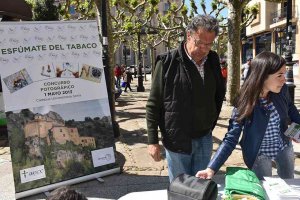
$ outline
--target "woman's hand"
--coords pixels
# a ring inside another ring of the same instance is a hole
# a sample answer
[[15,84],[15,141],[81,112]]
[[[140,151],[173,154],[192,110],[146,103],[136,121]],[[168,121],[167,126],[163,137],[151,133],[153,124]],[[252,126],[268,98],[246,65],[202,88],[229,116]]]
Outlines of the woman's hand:
[[207,168],[204,170],[198,171],[195,176],[202,179],[211,179],[214,175],[215,174],[214,170],[210,169],[211,168]]
[[296,140],[297,139],[292,138],[292,142],[293,141],[296,143],[300,143],[300,141]]

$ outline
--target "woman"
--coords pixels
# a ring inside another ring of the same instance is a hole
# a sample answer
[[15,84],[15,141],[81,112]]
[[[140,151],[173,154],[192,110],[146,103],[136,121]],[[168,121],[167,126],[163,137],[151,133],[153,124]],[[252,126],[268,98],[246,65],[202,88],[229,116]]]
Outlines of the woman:
[[244,161],[248,168],[253,170],[259,179],[263,179],[264,176],[272,176],[272,160],[276,163],[278,175],[282,178],[294,178],[294,153],[291,139],[285,136],[284,133],[290,122],[300,123],[300,115],[290,98],[285,81],[286,66],[283,58],[271,52],[262,52],[253,59],[251,65],[251,72],[240,90],[229,124],[228,131],[216,153],[210,162],[207,169],[197,172],[196,176],[200,178],[210,179],[219,169],[224,163],[230,155],[238,142],[241,132],[243,133],[240,143],[242,149]]
[[130,84],[132,80],[133,80],[132,75],[130,71],[130,70],[129,66],[124,73],[124,77],[122,78],[124,78],[124,82],[126,83],[125,87],[124,92],[127,92],[127,88],[131,89],[129,90],[132,91]]

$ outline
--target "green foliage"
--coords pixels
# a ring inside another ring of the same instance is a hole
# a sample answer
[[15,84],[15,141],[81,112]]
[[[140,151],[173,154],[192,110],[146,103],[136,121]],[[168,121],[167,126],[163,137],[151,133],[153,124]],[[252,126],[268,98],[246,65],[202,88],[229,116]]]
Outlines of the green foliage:
[[33,20],[36,21],[54,21],[59,19],[59,11],[57,7],[57,6],[54,5],[54,0],[37,0],[34,4],[32,0],[31,3],[33,11]]
[[136,7],[138,5],[138,1],[136,0],[131,0],[131,2],[130,2],[133,7]]
[[190,2],[191,10],[192,8],[191,13],[198,13],[198,9],[196,5],[194,0],[191,0]]
[[183,7],[181,11],[181,14],[184,16],[186,16],[188,12],[188,9],[186,5],[184,6]]
[[178,5],[175,3],[171,3],[170,7],[170,11],[174,11],[173,12],[177,10],[178,9]]
[[[59,12],[62,18],[67,19],[71,19],[71,17],[73,17],[73,20],[76,16],[78,20],[82,20],[82,19],[86,20],[91,19],[95,19],[96,15],[96,11],[95,0],[79,0],[81,1],[75,0],[66,0],[59,8]],[[71,16],[70,12],[70,8],[73,7],[74,7],[76,13],[74,16]],[[119,1],[115,1],[116,6],[118,2]]]
[[160,1],[158,0],[149,0],[149,2],[153,7],[157,6]]
[[218,8],[217,5],[218,4],[212,3],[212,9],[215,10]]
[[24,154],[23,153],[22,149],[15,149],[13,155],[12,153],[12,158],[14,162],[19,163],[23,163]]
[[66,163],[66,167],[64,171],[64,175],[62,175],[66,178],[71,178],[80,176],[84,174],[85,174],[85,168],[81,162],[79,162],[71,160],[72,161],[67,161]]

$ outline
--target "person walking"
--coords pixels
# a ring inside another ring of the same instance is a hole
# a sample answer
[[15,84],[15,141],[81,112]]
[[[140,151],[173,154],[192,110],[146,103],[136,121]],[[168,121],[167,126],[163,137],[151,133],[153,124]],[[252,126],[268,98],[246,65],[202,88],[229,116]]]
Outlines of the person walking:
[[242,65],[242,72],[241,76],[242,76],[241,78],[243,82],[245,81],[248,76],[248,74],[251,69],[251,65],[252,57],[250,56],[247,57],[247,61],[246,63]]
[[125,87],[124,92],[127,92],[127,89],[128,87],[131,92],[132,90],[130,84],[133,79],[132,75],[130,71],[130,70],[129,66],[125,71],[124,73],[124,77]]
[[210,179],[219,169],[231,154],[239,140],[242,131],[243,133],[240,143],[242,149],[244,161],[248,168],[254,171],[258,178],[262,180],[264,176],[272,176],[272,163],[276,162],[277,171],[280,178],[287,179],[294,177],[294,153],[291,138],[284,135],[290,121],[300,124],[300,117],[299,112],[290,98],[288,88],[285,82],[286,67],[284,58],[270,52],[262,52],[254,58],[251,64],[251,71],[248,78],[246,79],[239,92],[229,123],[228,130],[220,146],[209,164],[207,169],[197,172],[196,176],[200,178],[205,178]]
[[222,76],[224,79],[225,89],[227,84],[227,79],[228,73],[227,64],[225,59],[222,59],[220,63]]
[[157,57],[150,94],[146,106],[146,116],[148,136],[148,152],[156,162],[161,160],[160,149],[158,138],[158,126],[162,135],[162,141],[165,148],[168,165],[168,173],[170,182],[178,175],[182,173],[193,175],[200,169],[205,169],[211,157],[212,151],[212,131],[217,121],[225,94],[225,87],[223,78],[221,72],[218,53],[210,50],[214,41],[218,34],[219,28],[217,19],[207,15],[198,15],[191,20],[186,29],[186,41],[181,42],[178,48],[167,52]]
[[118,88],[120,88],[122,73],[123,75],[121,67],[117,64],[116,63],[114,70],[114,74],[116,78],[116,84]]

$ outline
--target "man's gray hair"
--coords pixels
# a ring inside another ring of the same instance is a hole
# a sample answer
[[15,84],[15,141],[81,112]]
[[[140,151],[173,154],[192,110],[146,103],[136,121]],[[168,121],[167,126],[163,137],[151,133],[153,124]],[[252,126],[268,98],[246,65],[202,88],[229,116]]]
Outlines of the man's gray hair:
[[199,29],[203,29],[210,32],[214,31],[216,35],[217,36],[219,32],[219,24],[217,19],[211,16],[207,15],[198,15],[194,17],[193,17],[190,23],[187,25],[186,30],[186,31],[190,31],[194,33],[195,32],[199,30]]

